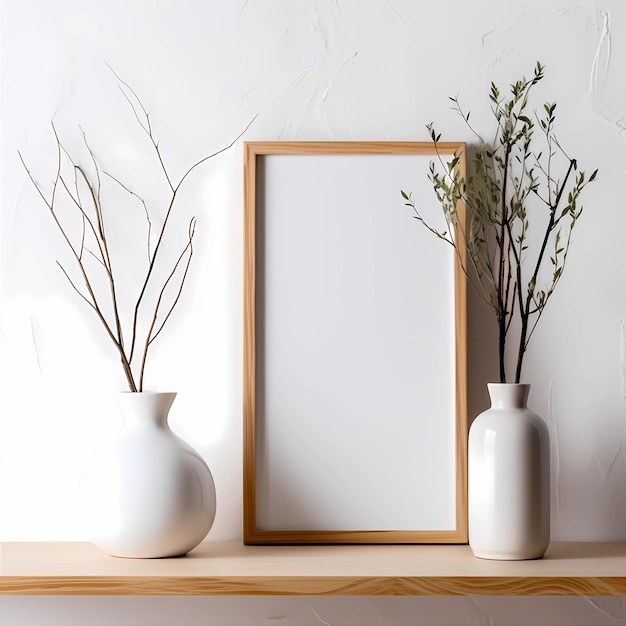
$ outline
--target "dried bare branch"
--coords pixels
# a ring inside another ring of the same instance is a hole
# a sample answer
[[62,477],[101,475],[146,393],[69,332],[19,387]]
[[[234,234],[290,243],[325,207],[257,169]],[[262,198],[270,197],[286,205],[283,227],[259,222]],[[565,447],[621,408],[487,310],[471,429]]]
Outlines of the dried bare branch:
[[151,247],[152,225],[150,214],[145,201],[143,198],[133,191],[117,178],[108,172],[104,171],[103,174],[107,176],[117,184],[124,190],[139,201],[142,205],[148,226],[147,231],[147,239],[146,246],[148,263],[150,261],[151,255]]
[[[149,113],[134,90],[113,72],[117,79],[120,90],[130,106],[137,121],[148,137],[170,191],[166,204],[166,211],[153,249],[151,249],[152,221],[147,204],[142,196],[123,183],[119,177],[102,170],[82,128],[82,139],[90,158],[93,180],[85,168],[76,162],[62,144],[54,124],[52,130],[56,144],[56,170],[50,192],[46,192],[33,175],[21,153],[19,157],[29,179],[51,215],[74,260],[75,269],[82,278],[84,290],[80,288],[64,265],[56,261],[75,293],[93,310],[119,355],[130,391],[142,391],[149,349],[161,333],[179,303],[191,264],[196,223],[195,217],[190,220],[186,240],[168,274],[156,289],[155,301],[151,303],[147,300],[148,288],[156,279],[156,269],[169,221],[182,184],[197,167],[232,147],[249,128],[254,118],[238,136],[225,147],[199,160],[189,167],[177,183],[173,183],[153,131]],[[109,178],[143,206],[148,226],[147,250],[148,264],[136,297],[131,306],[129,335],[130,347],[125,345],[117,283],[103,208],[102,173]],[[68,227],[57,211],[57,204],[61,201],[60,194],[64,195],[81,220],[81,232],[75,245]],[[96,278],[103,275],[108,285],[108,304],[112,323],[105,315],[100,296],[96,292]],[[140,318],[147,321],[147,330],[141,342],[143,346],[140,364],[132,365],[139,336]],[[73,173],[73,189],[67,182],[62,172],[69,167]],[[85,264],[87,258],[95,259],[97,265]]]
[[[193,253],[193,247],[192,242],[195,232],[196,221],[193,217],[189,224],[188,243],[180,254],[174,266],[162,287],[154,309],[154,315],[149,329],[146,336],[140,371],[140,385],[142,385],[144,376],[147,356],[149,347],[161,332],[174,310],[180,299],[190,266]],[[157,322],[158,314],[166,289],[176,273],[181,262],[187,252],[189,252],[187,259],[186,265],[179,283],[179,287],[177,293],[172,302],[168,311],[160,325],[156,331],[153,330]]]

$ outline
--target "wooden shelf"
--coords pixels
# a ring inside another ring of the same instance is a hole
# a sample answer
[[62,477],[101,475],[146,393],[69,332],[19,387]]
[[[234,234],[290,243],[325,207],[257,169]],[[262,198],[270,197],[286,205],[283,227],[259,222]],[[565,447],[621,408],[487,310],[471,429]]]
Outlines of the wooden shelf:
[[0,543],[0,595],[388,595],[626,595],[626,543],[552,543],[543,560],[508,562],[475,559],[467,545],[419,545],[247,546],[237,543],[219,543],[205,542],[183,558],[148,560],[120,559],[107,556],[90,543]]

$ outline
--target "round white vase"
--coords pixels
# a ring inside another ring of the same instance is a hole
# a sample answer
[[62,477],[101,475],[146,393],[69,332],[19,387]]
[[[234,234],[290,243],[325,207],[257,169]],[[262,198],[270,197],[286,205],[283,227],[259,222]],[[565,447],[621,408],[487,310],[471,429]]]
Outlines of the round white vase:
[[468,488],[469,542],[474,555],[479,558],[505,560],[537,559],[543,556],[550,540],[550,468],[549,431],[543,419],[527,407],[530,384],[488,384],[492,405],[475,419],[470,428],[468,458]]
[[216,493],[212,474],[200,454],[173,433],[168,424],[168,414],[176,393],[126,392],[118,395],[118,403],[124,418],[123,427],[115,439],[104,446],[87,465],[82,482],[83,501],[91,540],[104,551],[113,556],[132,558],[155,558],[181,556],[193,549],[205,538],[213,523],[216,510]]

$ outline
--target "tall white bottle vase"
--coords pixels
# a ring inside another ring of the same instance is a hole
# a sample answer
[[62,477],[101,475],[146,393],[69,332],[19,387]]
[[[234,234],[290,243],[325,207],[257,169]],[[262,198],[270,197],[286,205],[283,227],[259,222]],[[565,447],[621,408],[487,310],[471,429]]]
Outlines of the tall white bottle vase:
[[480,414],[472,424],[469,437],[468,474],[469,541],[473,554],[478,558],[505,560],[537,559],[543,556],[550,540],[550,466],[549,431],[543,419],[527,407],[530,384],[488,384],[492,407]]

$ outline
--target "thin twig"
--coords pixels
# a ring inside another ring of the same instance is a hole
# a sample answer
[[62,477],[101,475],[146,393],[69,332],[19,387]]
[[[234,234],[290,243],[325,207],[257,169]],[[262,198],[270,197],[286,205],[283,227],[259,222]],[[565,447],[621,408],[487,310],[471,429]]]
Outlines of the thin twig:
[[[149,329],[147,333],[142,357],[139,381],[141,391],[143,388],[143,382],[145,369],[149,347],[161,332],[166,323],[170,317],[180,298],[188,273],[193,253],[193,247],[192,242],[195,231],[195,218],[192,218],[189,227],[189,239],[187,244],[179,256],[174,266],[162,287],[154,310],[154,314]],[[167,287],[174,276],[181,262],[188,250],[189,252],[187,262],[180,282],[178,291],[172,303],[168,312],[156,332],[153,333],[161,303]]]
[[[193,240],[196,224],[195,217],[190,220],[185,244],[160,288],[154,304],[146,313],[144,305],[148,288],[152,283],[161,248],[180,188],[194,170],[207,161],[231,148],[251,126],[256,116],[250,121],[239,135],[226,146],[196,162],[188,168],[176,183],[172,179],[153,131],[150,115],[135,91],[112,70],[118,81],[118,87],[129,105],[136,120],[148,137],[161,171],[170,190],[165,215],[152,250],[152,220],[145,200],[117,177],[102,170],[82,128],[80,130],[92,167],[87,170],[74,161],[62,143],[53,121],[51,125],[56,143],[57,164],[51,192],[46,193],[33,176],[20,152],[19,157],[31,182],[50,213],[73,258],[85,287],[81,289],[68,270],[59,262],[59,267],[73,290],[95,313],[118,352],[130,391],[143,390],[145,368],[150,347],[161,333],[179,303],[188,275],[193,254]],[[148,265],[133,306],[130,327],[130,351],[125,348],[116,279],[103,210],[102,173],[108,177],[142,204],[148,225],[147,242]],[[81,229],[78,244],[74,244],[67,228],[55,208],[62,191],[81,219]],[[107,281],[113,324],[107,319],[94,286],[93,264],[85,265],[90,258],[97,262],[96,271],[103,271]],[[147,313],[148,329],[144,339],[137,386],[132,364],[135,348],[137,344],[140,312],[143,318]],[[73,169],[73,190],[63,174],[65,162]],[[175,293],[171,293],[174,280],[178,283]],[[161,316],[161,308],[167,311]]]
[[117,178],[108,172],[104,171],[103,173],[110,178],[129,194],[137,199],[142,204],[148,226],[147,233],[147,246],[146,244],[148,259],[148,263],[151,256],[151,244],[152,222],[145,200],[143,198],[133,191]]

